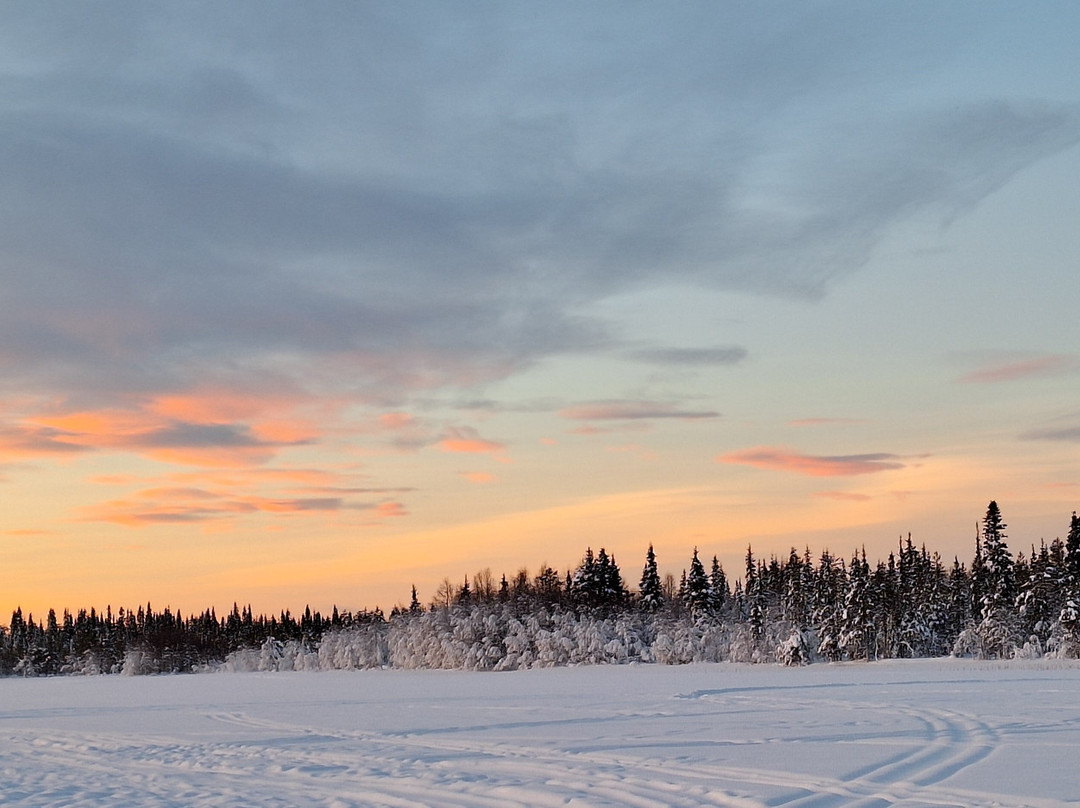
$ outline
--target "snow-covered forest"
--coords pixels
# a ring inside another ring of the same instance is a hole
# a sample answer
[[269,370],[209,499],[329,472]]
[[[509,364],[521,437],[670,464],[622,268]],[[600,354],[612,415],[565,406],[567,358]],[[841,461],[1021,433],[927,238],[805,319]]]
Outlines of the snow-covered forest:
[[715,557],[706,561],[695,548],[680,578],[661,578],[652,546],[633,590],[613,556],[588,549],[577,568],[561,573],[546,566],[533,576],[524,571],[497,579],[486,570],[455,585],[446,580],[429,606],[421,605],[414,587],[410,604],[385,615],[381,611],[347,612],[259,615],[238,607],[222,618],[212,610],[189,616],[151,608],[50,613],[43,622],[16,610],[7,629],[0,628],[0,673],[26,676],[122,672],[131,674],[217,670],[305,670],[368,668],[508,670],[569,665],[638,662],[777,662],[789,665],[828,661],[955,656],[986,658],[1080,657],[1080,521],[1074,511],[1064,543],[1060,538],[1012,555],[998,503],[989,503],[970,563],[945,559],[906,538],[887,559],[869,562],[862,550],[846,557],[792,549],[787,557],[756,558],[750,548],[735,584]]

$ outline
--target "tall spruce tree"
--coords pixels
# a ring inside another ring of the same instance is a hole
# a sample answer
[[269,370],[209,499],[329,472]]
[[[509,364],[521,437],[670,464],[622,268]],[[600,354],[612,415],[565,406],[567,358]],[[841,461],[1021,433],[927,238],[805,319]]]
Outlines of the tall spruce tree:
[[1020,643],[1018,617],[1015,607],[1016,595],[1015,564],[1006,542],[1005,525],[996,501],[990,501],[983,524],[982,539],[984,574],[984,586],[982,620],[978,628],[978,635],[981,645],[980,654],[992,658],[1008,658]]
[[985,581],[985,590],[983,596],[984,615],[989,610],[1005,610],[1013,607],[1016,596],[1016,591],[1013,559],[1006,542],[1005,524],[996,501],[990,501],[984,518],[982,534],[982,548],[984,557]]
[[694,548],[693,554],[686,582],[685,604],[692,614],[699,615],[709,611],[711,603],[710,583],[698,554],[698,549]]
[[710,593],[710,608],[714,614],[719,615],[725,606],[730,594],[727,578],[722,566],[715,554],[712,559],[709,585]]
[[866,660],[872,657],[874,646],[872,635],[873,627],[873,593],[869,566],[866,560],[864,547],[861,555],[857,552],[853,554],[849,570],[849,577],[842,615],[838,650],[853,660]]
[[653,546],[650,542],[648,549],[639,587],[640,598],[639,602],[643,610],[650,612],[656,612],[664,606],[664,595]]
[[1064,563],[1068,581],[1073,590],[1072,594],[1076,596],[1076,590],[1080,588],[1080,518],[1074,510],[1072,515],[1065,545],[1065,556]]

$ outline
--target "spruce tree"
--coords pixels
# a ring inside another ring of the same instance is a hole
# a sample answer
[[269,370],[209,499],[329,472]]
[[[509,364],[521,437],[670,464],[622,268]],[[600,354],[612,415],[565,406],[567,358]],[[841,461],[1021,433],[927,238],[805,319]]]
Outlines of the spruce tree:
[[1012,608],[1016,597],[1014,562],[1005,540],[1007,538],[1004,531],[1007,526],[1003,521],[1001,513],[996,501],[990,501],[983,524],[982,539],[985,573],[985,591],[983,597],[984,615],[987,610],[1004,610]]
[[709,585],[710,608],[713,613],[719,615],[722,611],[730,594],[727,579],[722,566],[715,554],[712,560]]
[[650,612],[655,612],[662,608],[664,601],[662,586],[653,546],[650,542],[648,549],[639,587],[641,609]]
[[808,593],[804,585],[806,579],[803,568],[803,562],[796,550],[792,547],[786,564],[783,569],[782,575],[784,584],[783,596],[781,602],[781,609],[784,619],[800,630],[805,630],[809,625],[809,612]]
[[1016,594],[1014,561],[1006,543],[1005,525],[996,501],[990,501],[983,524],[982,544],[984,572],[983,617],[978,630],[982,654],[994,658],[1008,657],[1019,641],[1015,607]]
[[814,620],[819,633],[818,639],[819,643],[818,652],[829,661],[837,661],[842,658],[841,637],[844,600],[846,593],[846,581],[843,568],[837,566],[828,550],[824,550],[821,555],[815,586],[815,603]]
[[1067,575],[1067,580],[1074,591],[1070,594],[1076,595],[1076,591],[1080,586],[1080,519],[1074,510],[1071,519],[1065,547],[1065,568]]
[[596,596],[597,604],[606,608],[617,608],[626,601],[627,593],[620,571],[614,556],[607,553],[605,548],[601,548],[597,558],[596,566],[597,582],[597,592]]
[[841,620],[841,628],[839,640],[839,650],[851,660],[866,660],[872,657],[873,600],[869,566],[863,549],[861,557],[858,553],[853,554],[849,571],[849,580]]
[[697,548],[695,548],[693,554],[689,571],[686,582],[686,605],[695,616],[709,611],[711,597],[709,581],[699,557]]

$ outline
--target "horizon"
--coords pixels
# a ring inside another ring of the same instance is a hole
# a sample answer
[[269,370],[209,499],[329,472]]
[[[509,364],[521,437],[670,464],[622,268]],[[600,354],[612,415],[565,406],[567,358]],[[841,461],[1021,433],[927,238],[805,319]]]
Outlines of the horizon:
[[[42,624],[50,610],[59,616],[68,613],[75,617],[80,611],[95,612],[100,616],[111,613],[115,618],[122,609],[125,614],[148,606],[159,614],[167,611],[177,616],[195,617],[203,613],[214,612],[222,622],[234,609],[249,610],[255,618],[274,618],[281,614],[289,614],[296,619],[307,610],[326,618],[339,611],[344,614],[380,613],[388,617],[394,609],[407,609],[414,584],[410,584],[408,596],[396,599],[390,606],[379,603],[356,606],[335,602],[323,603],[310,601],[268,609],[255,608],[250,602],[215,603],[197,607],[176,608],[170,603],[154,605],[152,597],[133,604],[85,604],[74,607],[67,605],[60,609],[50,606],[37,612],[25,610],[20,603],[15,606],[27,621]],[[435,609],[438,590],[448,582],[459,591],[464,580],[473,585],[478,574],[490,573],[497,585],[504,576],[510,583],[520,571],[526,571],[531,582],[541,571],[546,562],[541,562],[535,569],[520,565],[511,570],[494,570],[489,567],[481,567],[456,579],[449,575],[442,576],[429,594],[417,589],[416,593],[422,609]],[[784,565],[792,549],[802,557],[808,552],[812,563],[817,564],[827,552],[845,570],[854,554],[865,553],[865,544],[847,553],[835,552],[830,547],[791,546],[787,551],[760,553],[750,545],[746,549],[751,551],[758,566],[763,567],[775,560]],[[938,556],[946,571],[952,567],[950,559],[935,548],[915,541],[913,535],[899,536],[895,547],[879,558],[867,555],[866,559],[873,568],[886,563],[890,557],[898,557],[907,540],[932,558]],[[669,577],[676,582],[688,569],[692,556],[696,551],[707,568],[716,554],[695,546],[690,552],[684,565],[674,567],[656,560],[661,580]],[[1013,559],[1023,557],[1029,564],[1041,544],[1051,545],[1055,541],[1064,545],[1065,539],[1059,536],[1021,547],[1012,545],[1006,532],[1003,537]],[[618,567],[627,590],[632,595],[640,590],[640,576],[611,554],[611,559]],[[742,563],[731,565],[720,562],[732,590],[745,579],[745,550]],[[550,565],[560,578],[574,574],[588,550],[598,553],[607,547],[589,547],[582,549],[582,558],[564,568]],[[970,571],[975,548],[973,539],[971,558],[956,555],[951,558],[965,570]],[[980,532],[985,521],[976,524],[976,532]],[[7,627],[0,621],[0,633]],[[645,559],[647,549],[642,554],[642,567]]]
[[174,7],[124,3],[90,7],[10,7],[0,13],[0,156],[0,445],[0,616],[147,604],[189,613],[247,603],[256,611],[393,608],[416,586],[425,605],[444,578],[576,567],[586,547],[613,552],[631,586],[652,543],[663,571],[678,575],[696,546],[735,577],[748,544],[763,558],[797,549],[886,558],[899,536],[968,564],[988,501],[1000,503],[1013,553],[1064,537],[1080,501],[1080,285],[1077,280],[1080,150],[1080,57],[1070,34],[1080,26],[1080,7],[1030,9],[995,3],[833,4],[524,5],[335,3],[313,9],[202,4]]

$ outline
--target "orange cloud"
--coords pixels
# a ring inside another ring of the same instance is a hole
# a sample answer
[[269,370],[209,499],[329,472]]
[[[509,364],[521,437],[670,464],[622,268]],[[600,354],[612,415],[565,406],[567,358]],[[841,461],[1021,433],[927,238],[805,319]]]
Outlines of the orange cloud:
[[376,513],[381,517],[403,517],[409,515],[404,505],[397,501],[388,501],[379,504],[375,508]]
[[[148,409],[114,409],[34,416],[19,427],[0,435],[0,453],[46,454],[84,449],[129,451],[158,461],[208,467],[239,467],[263,464],[274,457],[282,447],[310,443],[318,434],[318,429],[308,421],[300,419],[273,419],[249,424],[237,421],[203,420],[214,413],[211,408],[163,406],[153,402]],[[254,411],[234,398],[233,404],[224,403],[216,413]],[[174,416],[183,412],[197,416],[199,420],[179,420]],[[197,400],[185,397],[185,403]]]
[[873,499],[871,495],[848,492],[838,492],[825,491],[821,492],[816,492],[812,494],[813,497],[844,502],[865,502]]
[[1069,355],[1051,355],[1012,362],[988,366],[960,377],[957,382],[967,384],[981,384],[1006,382],[1035,377],[1051,376],[1077,370],[1078,366],[1076,357]]
[[103,410],[99,411],[83,411],[54,416],[38,416],[30,419],[34,423],[70,434],[73,440],[81,441],[88,445],[93,445],[102,437],[113,439],[119,436],[130,435],[149,430],[160,424],[160,419],[142,412],[127,410]]
[[272,447],[163,447],[143,450],[142,454],[151,459],[172,464],[216,468],[242,468],[269,462],[277,454]]
[[150,412],[169,420],[202,423],[215,423],[254,420],[266,414],[293,411],[306,401],[301,395],[285,395],[263,391],[249,391],[219,387],[206,387],[187,392],[157,396],[145,408]]
[[329,497],[276,498],[250,495],[244,496],[231,496],[205,489],[195,488],[153,488],[137,492],[130,497],[108,501],[84,510],[84,521],[103,521],[133,527],[172,523],[224,520],[240,514],[249,514],[261,512],[281,515],[340,510],[345,505],[341,498]]
[[885,453],[833,456],[814,456],[802,454],[783,448],[762,446],[746,449],[721,455],[715,458],[717,462],[752,466],[764,469],[786,471],[816,477],[853,476],[905,468],[896,455]]
[[252,425],[252,432],[260,441],[285,445],[296,445],[313,442],[320,434],[319,430],[312,424],[300,421],[287,421],[276,420],[259,422]]
[[233,471],[215,471],[183,472],[170,475],[167,479],[175,482],[196,481],[227,488],[246,487],[271,483],[287,483],[311,487],[331,487],[341,485],[355,478],[350,472],[337,472],[324,469],[298,468],[251,468]]
[[506,451],[506,446],[498,442],[480,438],[475,430],[467,427],[451,427],[444,438],[439,441],[437,445],[443,452],[473,454],[498,454]]
[[20,425],[0,429],[0,461],[20,460],[39,457],[72,456],[88,449],[77,440],[77,436],[48,427],[40,427]]
[[497,479],[495,475],[487,472],[478,472],[462,472],[461,476],[470,481],[477,484],[486,484],[494,482]]

